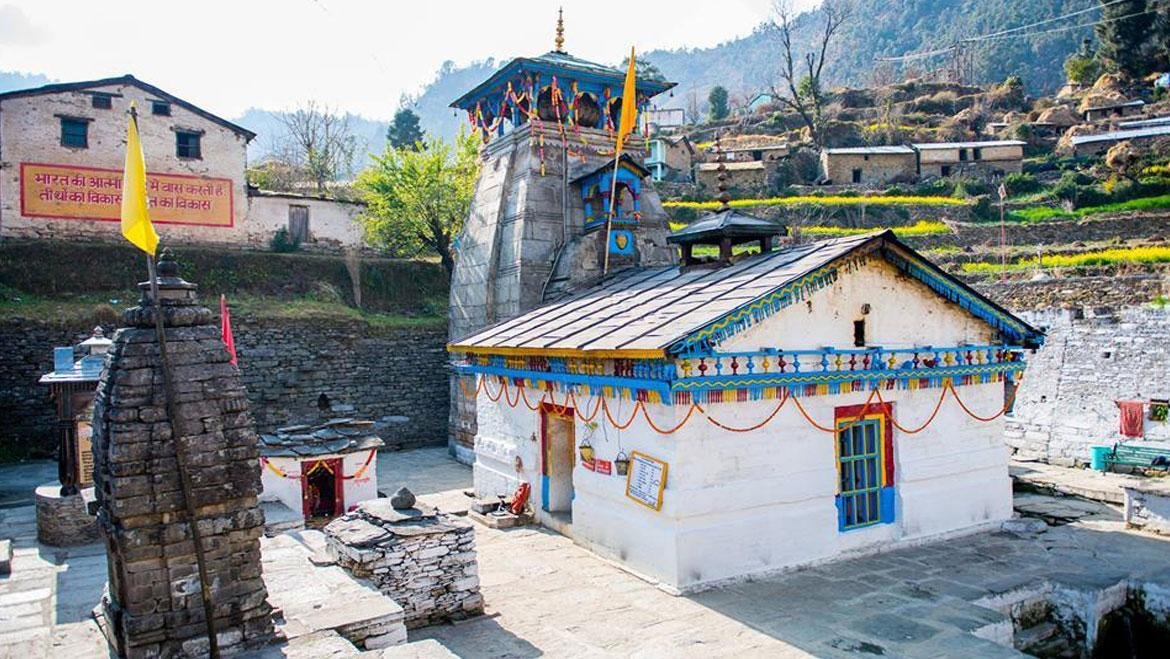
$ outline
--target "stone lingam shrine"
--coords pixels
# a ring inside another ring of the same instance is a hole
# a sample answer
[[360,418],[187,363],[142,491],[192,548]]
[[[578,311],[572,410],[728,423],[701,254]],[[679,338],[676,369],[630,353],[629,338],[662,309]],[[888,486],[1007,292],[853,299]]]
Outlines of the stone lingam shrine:
[[126,310],[96,394],[93,441],[98,522],[107,548],[109,588],[97,613],[112,647],[124,657],[198,655],[210,652],[206,612],[210,611],[220,650],[252,648],[272,641],[273,623],[261,571],[260,542],[265,520],[256,499],[261,490],[258,440],[239,370],[231,363],[209,309],[198,305],[194,285],[179,278],[176,263],[165,252],[159,264],[158,291],[174,388],[174,400],[168,402],[149,282],[140,284],[143,294],[139,306]]

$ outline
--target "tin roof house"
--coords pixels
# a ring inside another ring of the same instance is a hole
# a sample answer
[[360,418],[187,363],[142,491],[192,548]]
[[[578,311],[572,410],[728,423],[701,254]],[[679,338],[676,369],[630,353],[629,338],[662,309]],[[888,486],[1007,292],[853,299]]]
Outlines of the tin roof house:
[[[783,229],[737,218],[708,222],[707,230],[670,237],[691,257],[679,266],[629,268],[594,285],[452,341],[449,347],[464,395],[476,399],[474,486],[479,496],[495,496],[528,482],[537,521],[677,593],[743,577],[991,527],[1012,515],[1002,418],[1025,366],[1024,353],[1044,341],[1040,332],[932,264],[887,231],[776,248],[771,238]],[[699,262],[693,242],[720,245],[745,240],[759,242],[760,254]]]

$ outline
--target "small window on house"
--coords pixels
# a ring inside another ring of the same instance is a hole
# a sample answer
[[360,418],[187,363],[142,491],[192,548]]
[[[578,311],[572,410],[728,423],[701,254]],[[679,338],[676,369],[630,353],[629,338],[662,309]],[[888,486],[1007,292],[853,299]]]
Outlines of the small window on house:
[[860,320],[855,320],[853,324],[853,343],[855,347],[865,347],[866,343],[866,336],[865,319]]
[[176,156],[180,158],[193,159],[201,159],[201,134],[196,132],[188,131],[176,131]]
[[171,116],[171,107],[170,103],[163,101],[151,101],[151,111],[153,115],[164,116]]
[[959,162],[963,162],[968,160],[968,153],[967,149],[959,149],[958,156],[959,154]]
[[942,177],[949,177],[951,174],[951,166],[947,165],[943,165],[940,169],[940,173]]
[[857,184],[862,183],[862,178],[863,172],[861,168],[856,168],[852,170],[852,183]]
[[839,530],[846,531],[893,521],[893,486],[887,454],[892,447],[887,440],[882,416],[858,418],[840,414],[839,408],[837,433],[838,495],[837,499]]
[[91,98],[91,106],[96,109],[112,109],[112,95],[101,93],[94,93]]
[[288,226],[289,238],[296,243],[304,243],[308,241],[309,237],[309,207],[305,205],[290,205]]
[[61,117],[61,144],[66,147],[73,148],[88,148],[88,121],[83,119],[69,118]]
[[978,161],[982,159],[982,148],[973,148],[973,159]]

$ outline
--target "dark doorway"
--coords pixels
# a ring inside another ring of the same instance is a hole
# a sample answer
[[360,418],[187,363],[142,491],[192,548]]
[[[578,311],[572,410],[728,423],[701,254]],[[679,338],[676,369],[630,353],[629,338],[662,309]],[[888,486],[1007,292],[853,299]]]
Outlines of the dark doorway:
[[288,230],[290,239],[298,243],[303,243],[308,241],[309,235],[309,207],[304,205],[289,205],[289,223]]
[[857,184],[862,182],[862,169],[852,169],[852,183]]
[[341,470],[343,461],[339,458],[302,463],[302,478],[303,514],[306,519],[317,518],[325,518],[330,519],[339,515],[344,509]]

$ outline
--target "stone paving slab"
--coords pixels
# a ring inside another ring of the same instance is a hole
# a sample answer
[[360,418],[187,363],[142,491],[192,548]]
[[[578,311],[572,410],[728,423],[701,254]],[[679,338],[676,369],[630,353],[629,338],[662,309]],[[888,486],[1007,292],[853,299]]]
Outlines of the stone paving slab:
[[1101,472],[1089,469],[1070,468],[1039,462],[1012,461],[1009,466],[1009,474],[1018,487],[1022,485],[1028,488],[1048,493],[1055,493],[1076,496],[1095,501],[1118,505],[1124,504],[1124,486],[1145,481],[1144,477],[1111,472]]

